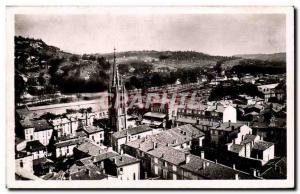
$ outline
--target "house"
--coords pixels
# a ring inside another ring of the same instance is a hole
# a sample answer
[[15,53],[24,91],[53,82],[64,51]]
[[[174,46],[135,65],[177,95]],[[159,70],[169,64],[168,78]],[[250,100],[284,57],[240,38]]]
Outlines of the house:
[[154,128],[160,128],[158,127],[165,128],[166,128],[167,119],[167,115],[165,113],[155,112],[148,112],[143,115],[142,125],[147,125]]
[[216,121],[227,122],[236,123],[237,121],[237,113],[236,108],[235,108],[231,105],[224,105],[222,104],[216,103],[213,105],[209,105],[205,111],[206,111],[206,117],[210,120]]
[[55,152],[55,156],[56,158],[65,157],[70,157],[74,155],[73,151],[75,147],[76,147],[79,142],[79,139],[75,138],[71,138],[73,139],[68,139],[60,141],[54,144]]
[[15,160],[16,170],[21,169],[27,171],[29,173],[33,174],[33,155],[31,153],[23,152],[16,151],[15,158]]
[[[234,137],[235,139],[236,134],[238,133],[239,129],[239,128],[244,124],[240,122],[236,123],[226,122],[228,123],[221,123],[215,124],[217,123],[212,123],[212,125],[206,133],[207,134],[207,138],[206,145],[212,147],[223,147],[226,143],[231,142]],[[198,128],[200,127],[198,126],[197,126]]]
[[118,179],[121,180],[139,180],[140,178],[140,160],[133,157],[127,154],[123,154],[109,159],[111,162],[111,166],[106,169],[106,173],[117,176]]
[[32,141],[27,142],[25,150],[29,153],[31,153],[33,156],[33,160],[35,159],[42,158],[47,156],[47,151],[46,146],[42,145],[40,141],[36,140]]
[[35,120],[23,119],[25,120],[21,121],[21,125],[24,131],[24,136],[26,141],[33,141],[37,140],[41,142],[44,146],[48,145],[50,140],[52,136],[53,131],[53,127],[44,119]]
[[153,134],[155,130],[150,127],[147,125],[142,125],[135,127],[127,129],[128,130],[119,131],[112,134],[111,143],[112,146],[114,151],[120,152],[121,150],[121,145],[125,144],[125,143],[151,135],[153,135]]
[[104,129],[102,129],[102,128],[90,125],[91,126],[84,126],[82,130],[86,133],[88,138],[94,142],[99,145],[102,144],[103,144],[104,140]]
[[87,140],[86,140],[76,147],[75,147],[73,151],[75,159],[79,159],[87,157],[94,156],[101,154],[106,153],[109,149],[103,146],[104,147],[101,147],[93,142],[92,143],[89,139]]
[[57,137],[65,136],[66,135],[70,135],[74,133],[72,130],[72,125],[70,120],[66,118],[59,118],[51,120],[50,121],[50,122],[53,128],[57,133]]
[[269,98],[276,97],[276,88],[279,84],[280,83],[276,83],[274,84],[270,84],[257,86],[258,90],[259,91],[263,93],[264,95],[265,102],[268,102]]
[[265,141],[264,142],[261,136],[255,135],[252,134],[252,130],[249,126],[243,125],[240,129],[239,133],[238,133],[236,138],[232,140],[232,142],[227,144],[228,148],[229,151],[235,153],[239,156],[248,158],[252,158],[257,160],[261,160],[263,165],[269,161],[269,160],[274,159],[274,143]]

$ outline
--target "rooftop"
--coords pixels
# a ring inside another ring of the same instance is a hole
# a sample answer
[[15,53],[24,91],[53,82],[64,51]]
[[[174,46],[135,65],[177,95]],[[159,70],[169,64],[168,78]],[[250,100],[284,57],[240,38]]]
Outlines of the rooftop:
[[274,143],[265,141],[256,141],[254,144],[253,149],[260,150],[264,151],[265,150],[272,146],[273,144],[274,146]]
[[94,156],[104,153],[106,150],[98,146],[93,143],[89,142],[85,142],[83,143],[77,147],[78,150],[87,154],[91,156]]
[[140,160],[133,157],[127,154],[122,154],[124,155],[119,155],[115,157],[109,159],[115,162],[113,163],[115,163],[117,167],[120,167],[136,163],[139,163],[140,161]]
[[26,149],[27,150],[31,152],[33,152],[46,149],[46,148],[42,143],[41,145],[40,141],[36,140],[34,141],[27,142]]
[[191,172],[199,175],[205,178],[212,179],[226,179],[224,180],[231,179],[235,179],[236,174],[238,174],[239,179],[251,179],[255,178],[246,173],[217,163],[204,159],[201,159],[200,157],[193,155],[189,155],[190,159],[188,163],[181,165],[182,168]]
[[34,128],[36,132],[37,131],[40,131],[52,129],[52,128],[48,122],[45,119],[33,120],[26,119],[22,121],[21,124],[23,128]]

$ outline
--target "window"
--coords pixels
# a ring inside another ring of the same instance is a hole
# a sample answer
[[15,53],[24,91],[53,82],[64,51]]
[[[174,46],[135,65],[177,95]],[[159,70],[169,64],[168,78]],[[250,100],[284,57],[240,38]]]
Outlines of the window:
[[23,162],[24,161],[20,160],[20,167],[23,168]]
[[67,147],[67,151],[65,152],[69,153],[69,147]]
[[168,166],[167,162],[164,162],[164,166],[167,167],[168,167]]
[[100,138],[102,138],[102,133],[100,133]]
[[123,172],[123,168],[120,168],[119,171],[119,172],[122,176]]
[[136,176],[134,172],[133,175],[133,180],[136,180]]

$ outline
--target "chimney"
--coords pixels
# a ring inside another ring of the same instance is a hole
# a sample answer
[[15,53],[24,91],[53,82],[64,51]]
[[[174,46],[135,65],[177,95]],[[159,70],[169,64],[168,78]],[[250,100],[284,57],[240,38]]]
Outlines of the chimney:
[[239,174],[237,172],[235,175],[235,180],[239,180]]
[[218,162],[216,158],[215,161],[216,165]]
[[97,162],[97,159],[94,155],[93,160],[95,162]]
[[202,169],[205,169],[206,167],[206,163],[204,162],[202,162]]
[[120,160],[121,161],[123,161],[123,157],[121,155]]
[[253,169],[252,174],[254,177],[257,177],[257,170],[255,169]]
[[236,168],[234,163],[232,168],[235,170]]
[[190,162],[190,158],[191,159],[189,154],[185,154],[185,159],[186,163],[189,163]]
[[122,147],[120,150],[120,154],[123,155],[124,153],[124,149]]
[[154,144],[154,148],[157,148],[158,146],[157,142],[153,142]]
[[201,151],[201,156],[200,154],[201,159],[205,159],[205,155],[204,151]]

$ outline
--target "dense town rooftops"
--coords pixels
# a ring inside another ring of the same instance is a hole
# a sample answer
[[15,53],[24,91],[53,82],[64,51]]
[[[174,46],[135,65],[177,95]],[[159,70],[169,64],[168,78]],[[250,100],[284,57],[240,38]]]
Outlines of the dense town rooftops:
[[201,158],[197,156],[189,154],[190,160],[185,164],[181,165],[181,168],[201,176],[201,177],[211,179],[237,179],[236,175],[238,175],[238,179],[251,179],[256,178],[246,173],[226,166],[204,159]]
[[27,151],[31,152],[35,152],[37,151],[46,149],[46,147],[44,145],[39,142],[41,141],[36,140],[34,141],[27,142],[26,149]]
[[83,129],[87,134],[91,134],[96,133],[102,131],[103,131],[103,129],[95,126],[84,126]]
[[98,162],[111,158],[115,157],[119,155],[118,153],[113,151],[110,151],[108,152],[94,156],[91,158],[93,161],[94,162]]
[[140,160],[133,157],[127,154],[123,154],[112,158],[109,159],[114,162],[117,167],[120,167],[133,164],[141,162],[140,161]]
[[[188,124],[180,126],[162,132],[155,135],[151,135],[146,138],[142,138],[135,140],[131,142],[127,142],[127,144],[125,145],[136,147],[134,148],[138,148],[145,149],[153,147],[150,145],[155,143],[167,146],[175,146],[180,145],[184,143],[186,143],[190,141],[194,138],[199,138],[205,136],[205,134],[198,129],[189,124]],[[153,143],[149,143],[150,140]]]

